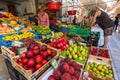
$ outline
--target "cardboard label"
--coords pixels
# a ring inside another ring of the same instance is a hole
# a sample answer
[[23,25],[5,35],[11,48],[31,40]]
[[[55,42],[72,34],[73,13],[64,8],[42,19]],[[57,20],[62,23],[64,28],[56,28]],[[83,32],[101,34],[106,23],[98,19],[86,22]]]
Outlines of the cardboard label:
[[12,46],[19,47],[21,47],[21,44],[23,44],[23,42],[17,41],[13,41],[12,44]]
[[54,57],[51,61],[50,59],[50,63],[54,69],[57,69],[58,67],[58,63],[56,59]]
[[27,47],[21,47],[23,48],[18,48],[18,53],[19,55],[23,53],[28,51]]

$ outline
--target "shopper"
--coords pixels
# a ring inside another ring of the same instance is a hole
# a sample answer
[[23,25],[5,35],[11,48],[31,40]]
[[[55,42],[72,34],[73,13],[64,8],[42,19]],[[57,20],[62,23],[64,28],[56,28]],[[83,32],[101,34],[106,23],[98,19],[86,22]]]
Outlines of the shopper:
[[39,4],[38,9],[38,25],[41,26],[49,27],[49,17],[47,13],[45,11],[45,6],[41,4]]
[[118,26],[119,21],[118,17],[119,19],[118,14],[115,18],[115,22],[114,20],[115,25],[113,29],[115,31],[116,31]]
[[104,33],[104,43],[105,44],[102,46],[106,48],[109,40],[109,36],[112,35],[112,31],[113,29],[114,23],[110,18],[107,13],[104,13],[106,12],[99,10],[101,9],[97,9],[92,11],[92,15],[94,15],[92,22],[90,26],[91,27],[96,23],[103,29]]

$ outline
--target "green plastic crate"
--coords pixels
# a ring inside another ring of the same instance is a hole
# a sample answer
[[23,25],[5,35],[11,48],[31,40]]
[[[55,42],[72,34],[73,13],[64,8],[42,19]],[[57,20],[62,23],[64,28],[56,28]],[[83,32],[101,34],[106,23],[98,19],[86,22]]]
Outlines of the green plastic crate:
[[91,29],[79,29],[81,30],[77,31],[77,34],[81,36],[82,37],[88,37],[91,33]]

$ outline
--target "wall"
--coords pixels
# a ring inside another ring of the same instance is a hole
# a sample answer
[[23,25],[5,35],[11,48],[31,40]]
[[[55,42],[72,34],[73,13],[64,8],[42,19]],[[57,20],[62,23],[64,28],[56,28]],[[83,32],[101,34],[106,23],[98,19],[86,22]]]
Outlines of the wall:
[[3,2],[0,2],[0,8],[1,8],[5,11],[9,10],[8,9],[7,7],[7,3]]

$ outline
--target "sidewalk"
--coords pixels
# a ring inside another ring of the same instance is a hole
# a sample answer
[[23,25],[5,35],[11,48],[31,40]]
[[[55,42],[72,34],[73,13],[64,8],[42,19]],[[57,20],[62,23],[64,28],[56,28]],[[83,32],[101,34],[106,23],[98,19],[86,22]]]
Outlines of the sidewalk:
[[112,57],[113,65],[114,66],[118,79],[119,80],[120,80],[120,33],[115,33],[117,32],[113,33],[113,34],[110,38],[110,40],[108,46],[108,50],[109,48],[111,59]]

